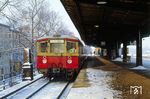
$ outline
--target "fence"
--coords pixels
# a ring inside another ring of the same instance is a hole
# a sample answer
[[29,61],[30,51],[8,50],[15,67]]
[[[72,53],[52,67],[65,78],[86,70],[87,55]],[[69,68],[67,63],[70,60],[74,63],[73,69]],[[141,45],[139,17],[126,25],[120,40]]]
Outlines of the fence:
[[20,47],[21,48],[14,48],[6,50],[0,50],[0,90],[3,89],[5,89],[6,86],[11,86],[18,82],[18,79],[22,79],[22,65],[24,61],[24,48]]

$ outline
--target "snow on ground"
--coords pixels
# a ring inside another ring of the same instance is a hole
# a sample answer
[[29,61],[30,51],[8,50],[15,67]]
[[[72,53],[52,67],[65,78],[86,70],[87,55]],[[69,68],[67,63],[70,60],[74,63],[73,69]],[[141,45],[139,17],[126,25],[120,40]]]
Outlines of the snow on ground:
[[[141,70],[150,69],[150,58],[143,58],[143,66],[138,66],[130,69],[134,69]],[[131,57],[131,59],[130,63],[136,63],[136,57]],[[112,61],[117,61],[122,62],[123,61],[122,58],[117,58]]]
[[122,61],[122,58],[117,58],[112,61]]
[[10,93],[28,84],[34,81],[42,76],[40,73],[39,75],[37,75],[35,76],[33,81],[27,80],[29,81],[23,81],[20,83],[16,85],[14,85],[14,86],[0,92],[0,99],[1,99],[1,97],[5,96],[5,95]]
[[22,74],[18,74],[20,75],[12,76],[12,77],[1,80],[0,81],[0,92],[3,91],[3,90],[15,85],[21,82],[22,82]]
[[7,99],[25,99],[33,93],[38,89],[44,85],[48,82],[50,82],[46,79],[39,79],[39,80],[26,87],[12,95],[12,96],[7,97]]
[[[119,96],[120,94],[121,96],[121,92],[119,91],[114,90],[110,87],[110,83],[112,79],[111,74],[112,76],[111,72],[101,71],[103,70],[97,69],[89,68],[85,71],[87,72],[87,78],[89,79],[85,81],[88,82],[89,80],[89,86],[77,87],[73,87],[70,92],[67,98],[68,99],[112,99],[115,97],[116,98],[115,99],[120,99]],[[116,96],[118,97],[116,97],[115,96]]]
[[131,68],[129,69],[140,70],[144,70],[148,69],[143,66],[138,66],[136,67]]

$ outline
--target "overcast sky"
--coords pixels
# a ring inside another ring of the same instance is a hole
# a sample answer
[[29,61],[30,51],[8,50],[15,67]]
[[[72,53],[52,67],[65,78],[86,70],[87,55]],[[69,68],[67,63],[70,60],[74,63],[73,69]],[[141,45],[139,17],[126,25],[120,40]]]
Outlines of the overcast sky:
[[66,24],[69,30],[75,34],[75,36],[79,37],[80,39],[80,36],[76,28],[70,18],[63,6],[61,2],[59,1],[61,0],[48,0],[50,3],[50,8],[51,8],[57,12],[59,12],[57,13],[61,16],[59,17],[62,17],[62,21]]

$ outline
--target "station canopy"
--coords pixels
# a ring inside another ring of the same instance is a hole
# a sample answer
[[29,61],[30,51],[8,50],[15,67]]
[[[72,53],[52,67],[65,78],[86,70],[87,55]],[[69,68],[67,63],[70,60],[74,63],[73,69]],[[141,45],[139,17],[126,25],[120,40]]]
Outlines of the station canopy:
[[150,34],[149,30],[150,26],[150,1],[148,0],[61,0],[61,1],[72,20],[79,31],[82,38],[85,42],[86,44],[99,46],[100,45],[100,41],[113,42],[117,41],[120,42],[125,41],[123,40],[130,41],[135,40],[139,32],[141,33],[142,37],[148,36]]

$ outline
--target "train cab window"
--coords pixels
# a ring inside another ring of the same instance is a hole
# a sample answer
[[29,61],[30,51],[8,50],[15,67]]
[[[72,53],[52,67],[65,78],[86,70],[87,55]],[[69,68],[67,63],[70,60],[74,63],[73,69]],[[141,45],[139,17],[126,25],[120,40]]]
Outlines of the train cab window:
[[76,53],[76,43],[74,42],[67,42],[67,52],[70,53]]
[[60,39],[53,39],[51,40],[50,41],[50,53],[64,53],[64,49],[65,51],[64,46],[64,40]]
[[50,46],[50,52],[53,53],[64,53],[64,43],[51,43]]
[[48,50],[47,51],[48,47],[48,43],[46,42],[42,42],[44,43],[40,43],[41,52],[47,52]]

